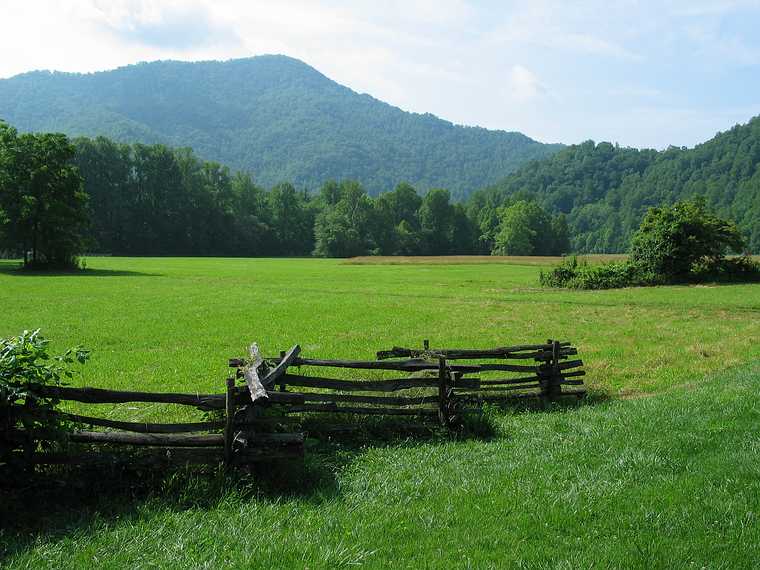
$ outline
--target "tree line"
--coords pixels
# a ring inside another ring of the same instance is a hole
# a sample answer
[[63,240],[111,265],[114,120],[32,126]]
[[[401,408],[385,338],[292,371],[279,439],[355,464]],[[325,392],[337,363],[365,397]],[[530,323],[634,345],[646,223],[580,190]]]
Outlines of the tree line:
[[[68,140],[64,135],[22,134],[3,124],[0,146],[0,249],[15,255],[33,250],[34,264],[70,265],[77,252],[142,255],[308,256],[343,257],[363,255],[556,254],[568,251],[567,227],[562,217],[553,217],[533,203],[507,201],[493,211],[488,235],[483,235],[476,219],[463,204],[453,203],[447,189],[432,189],[422,196],[408,183],[372,198],[356,181],[326,181],[315,193],[285,182],[267,189],[256,184],[252,176],[197,157],[190,148],[175,149],[159,144],[122,144],[103,137]],[[58,244],[66,254],[53,253],[53,244]],[[41,178],[34,168],[46,172],[50,180]],[[68,239],[61,239],[55,232],[67,232]],[[46,228],[47,234],[35,233],[35,228]],[[54,179],[66,183],[55,188]]]
[[704,197],[706,206],[721,216],[735,220],[749,251],[760,252],[760,117],[757,117],[691,149],[674,147],[661,151],[620,147],[609,143],[588,141],[568,147],[545,159],[528,163],[494,186],[474,192],[467,204],[485,232],[491,225],[491,211],[506,202],[521,199],[532,201],[551,213],[567,215],[572,251],[582,253],[610,253],[627,251],[632,242],[632,237],[649,208],[671,204],[698,196]]

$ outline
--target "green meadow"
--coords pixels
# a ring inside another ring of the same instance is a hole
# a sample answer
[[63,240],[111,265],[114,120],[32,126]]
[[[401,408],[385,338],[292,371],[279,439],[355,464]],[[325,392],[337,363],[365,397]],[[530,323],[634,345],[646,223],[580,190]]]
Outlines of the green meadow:
[[[489,439],[414,438],[318,446],[309,457],[297,484],[272,485],[271,478],[226,478],[220,475],[167,474],[145,490],[94,494],[70,481],[41,490],[37,499],[7,495],[0,507],[0,562],[12,568],[293,567],[574,568],[750,568],[760,565],[760,404],[760,285],[683,286],[596,291],[545,290],[537,285],[541,262],[506,259],[489,262],[374,264],[322,259],[90,258],[83,273],[38,275],[18,272],[12,262],[0,262],[0,336],[40,327],[58,351],[79,343],[93,350],[92,358],[72,384],[121,389],[223,392],[228,357],[241,356],[253,340],[269,355],[299,343],[305,356],[368,358],[392,345],[482,347],[558,339],[572,341],[584,361],[591,398],[585,402],[548,411],[488,410],[496,434]],[[190,417],[194,412],[150,404],[102,406],[98,414],[115,419],[154,420]]]

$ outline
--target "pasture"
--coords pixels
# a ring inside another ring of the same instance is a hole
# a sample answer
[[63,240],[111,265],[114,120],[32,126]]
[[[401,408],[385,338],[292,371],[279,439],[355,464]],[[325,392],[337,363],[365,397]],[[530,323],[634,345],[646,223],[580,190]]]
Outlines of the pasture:
[[[501,567],[520,564],[532,567],[750,567],[760,563],[760,412],[756,398],[760,367],[760,287],[756,285],[662,287],[603,291],[544,290],[537,286],[542,260],[458,260],[391,264],[309,259],[91,258],[82,274],[36,275],[16,272],[11,262],[0,262],[0,335],[7,336],[26,328],[42,328],[57,350],[80,343],[93,350],[92,360],[73,384],[119,389],[222,392],[229,356],[240,356],[254,339],[267,354],[299,342],[305,355],[364,358],[395,344],[418,346],[426,337],[434,345],[484,347],[561,338],[578,345],[592,396],[587,404],[547,412],[492,412],[497,434],[494,439],[457,441],[445,437],[340,448],[317,455],[306,465],[306,488],[271,491],[256,482],[177,476],[136,497],[128,493],[80,497],[21,508],[12,497],[5,501],[0,551],[8,567],[223,567],[228,566],[329,568],[359,564],[369,567]],[[132,404],[109,406],[102,414],[115,419],[166,420],[165,407]],[[189,412],[176,409],[176,420]]]

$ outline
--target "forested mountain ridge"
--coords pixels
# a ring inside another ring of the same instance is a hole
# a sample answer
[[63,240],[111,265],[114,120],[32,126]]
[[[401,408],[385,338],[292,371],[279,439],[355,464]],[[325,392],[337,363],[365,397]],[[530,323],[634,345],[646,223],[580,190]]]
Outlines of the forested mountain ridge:
[[128,66],[110,71],[86,74],[34,71],[0,81],[0,118],[27,132],[55,131],[74,136],[105,136],[121,142],[163,143],[175,147],[189,147],[205,159],[218,161],[234,169],[252,172],[258,184],[269,186],[285,181],[313,190],[329,179],[355,179],[372,194],[388,191],[404,180],[423,191],[435,187],[448,188],[455,199],[462,199],[475,189],[491,185],[529,160],[549,156],[562,145],[545,145],[518,133],[459,126],[429,114],[408,113],[365,94],[359,94],[331,80],[299,60],[283,56],[260,56],[223,62],[193,62],[162,61]]
[[618,252],[627,250],[630,238],[649,207],[671,203],[698,195],[704,196],[709,207],[721,215],[735,220],[745,236],[751,252],[760,252],[760,117],[755,117],[745,124],[736,126],[691,149],[672,147],[663,151],[624,148],[604,142],[596,144],[592,141],[570,146],[544,160],[530,162],[497,184],[472,194],[468,209],[472,216],[478,216],[481,227],[487,229],[493,208],[520,199],[533,199],[552,212],[565,214],[569,225],[573,250],[581,252]]

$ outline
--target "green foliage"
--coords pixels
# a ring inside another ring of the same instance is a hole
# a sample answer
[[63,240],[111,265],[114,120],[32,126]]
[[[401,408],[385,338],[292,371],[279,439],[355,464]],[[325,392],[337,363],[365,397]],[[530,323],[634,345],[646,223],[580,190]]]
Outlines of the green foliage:
[[[72,365],[76,363],[83,364],[89,359],[89,351],[81,347],[71,348],[61,355],[51,356],[48,349],[49,342],[42,337],[39,330],[31,331],[25,330],[21,335],[0,339],[0,428],[7,430],[22,426],[26,429],[43,429],[47,431],[61,431],[61,422],[53,412],[58,402],[57,398],[39,397],[31,388],[38,386],[61,386],[74,375]],[[33,415],[25,414],[31,409],[35,410]]]
[[627,261],[612,262],[594,265],[578,261],[576,256],[565,260],[559,265],[545,272],[542,270],[539,277],[540,284],[545,287],[598,290],[619,288],[644,285],[652,285],[658,283],[652,274],[647,274],[635,265]]
[[99,136],[96,140],[76,139],[76,162],[84,178],[84,186],[90,197],[89,207],[92,223],[89,238],[91,251],[116,254],[165,255],[307,256],[340,257],[375,254],[394,255],[473,253],[477,251],[475,227],[462,206],[451,204],[448,191],[431,191],[423,199],[410,184],[399,184],[395,190],[371,199],[360,184],[354,181],[327,181],[316,196],[297,190],[291,183],[280,183],[268,191],[256,185],[250,175],[243,173],[232,175],[226,167],[198,159],[190,149],[171,149],[162,145],[119,144]]
[[329,182],[322,187],[315,207],[321,212],[317,215],[315,228],[316,244],[314,255],[325,257],[346,257],[375,254],[386,255],[442,255],[474,252],[476,245],[474,226],[461,205],[450,203],[449,193],[444,190],[433,190],[421,198],[409,184],[401,184],[394,191],[382,194],[375,199],[369,198],[357,182],[345,181],[340,183]]
[[317,188],[327,180],[351,179],[360,181],[373,197],[405,180],[423,191],[436,187],[448,188],[456,199],[463,199],[472,189],[491,184],[529,160],[550,155],[561,147],[541,144],[519,133],[459,126],[430,115],[407,112],[337,84],[303,62],[283,56],[264,56],[221,62],[188,62],[166,61],[127,66],[112,71],[90,74],[33,72],[0,81],[0,107],[6,119],[23,131],[60,131],[72,136],[106,136],[117,141],[190,147],[204,159],[222,163],[233,169],[255,173],[258,183],[269,187],[288,180],[297,188]]
[[568,147],[547,158],[528,163],[492,187],[475,192],[467,203],[470,216],[481,221],[481,234],[487,237],[494,224],[486,222],[493,214],[493,209],[520,199],[533,199],[549,212],[566,214],[571,238],[572,251],[594,253],[622,252],[629,249],[632,236],[649,207],[667,205],[696,196],[703,196],[707,206],[719,216],[735,220],[750,252],[760,252],[760,117],[755,117],[746,124],[737,126],[692,149],[673,147],[661,152],[626,148],[590,141]]
[[559,255],[567,252],[569,248],[567,226],[563,216],[552,217],[536,203],[531,201],[520,200],[509,206],[505,206],[498,211],[500,220],[494,240],[493,254],[498,255],[538,256]]
[[450,195],[447,190],[439,189],[433,189],[424,196],[419,211],[419,215],[421,234],[424,245],[424,253],[428,255],[443,255],[449,252],[451,241],[451,232],[453,225],[453,208],[450,202]]
[[760,280],[760,265],[746,256],[730,259],[725,257],[726,252],[741,250],[744,243],[734,223],[720,218],[707,211],[704,201],[699,198],[692,201],[679,202],[669,207],[651,208],[635,235],[629,260],[597,265],[579,264],[575,257],[540,275],[540,281],[543,286],[585,289],[602,289],[687,282],[723,281],[746,282]]
[[65,135],[52,133],[18,135],[15,130],[0,122],[0,232],[4,236],[1,241],[14,253],[23,253],[26,267],[43,267],[66,268],[78,266],[76,256],[83,246],[83,235],[87,218],[85,207],[87,196],[82,189],[82,180],[72,161],[75,151]]
[[716,259],[712,258],[704,258],[692,265],[690,276],[690,280],[694,282],[725,282],[729,283],[756,282],[760,282],[760,263],[754,261],[749,256],[743,255],[737,257]]
[[[366,255],[372,251],[374,243],[370,225],[373,213],[373,203],[358,184],[354,182],[345,182],[337,187],[338,193],[328,200],[325,209],[317,216],[315,230],[316,245],[314,254],[323,257],[346,257]],[[329,194],[332,184],[323,189],[323,196]]]
[[699,198],[692,201],[679,202],[670,207],[650,208],[632,240],[631,263],[654,274],[661,275],[665,281],[688,277],[694,265],[705,259],[715,264],[729,252],[741,252],[744,247],[744,242],[734,222],[724,220],[707,211],[704,199]]

